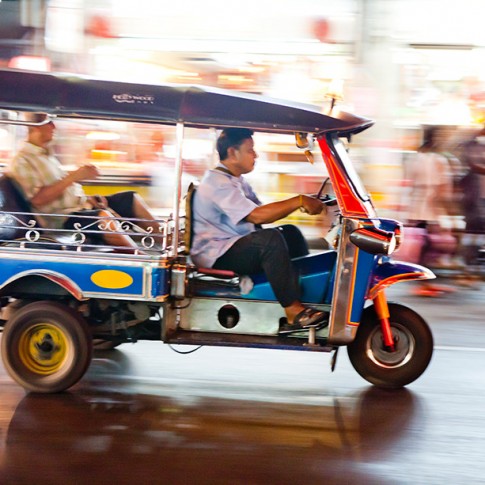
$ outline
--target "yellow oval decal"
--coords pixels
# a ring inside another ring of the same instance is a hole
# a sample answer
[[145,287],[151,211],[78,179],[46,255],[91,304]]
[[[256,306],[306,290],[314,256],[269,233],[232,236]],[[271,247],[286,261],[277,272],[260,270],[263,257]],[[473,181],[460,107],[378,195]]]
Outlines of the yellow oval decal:
[[96,285],[103,288],[112,289],[120,289],[129,287],[133,282],[133,278],[128,274],[124,272],[117,270],[101,270],[96,272],[91,275],[91,281]]

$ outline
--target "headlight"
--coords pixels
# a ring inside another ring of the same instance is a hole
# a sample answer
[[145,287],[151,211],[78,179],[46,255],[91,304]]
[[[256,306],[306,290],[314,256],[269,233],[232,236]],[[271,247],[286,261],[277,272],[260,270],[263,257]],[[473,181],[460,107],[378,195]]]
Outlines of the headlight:
[[377,254],[390,255],[396,248],[397,243],[395,234],[392,232],[385,231],[375,228],[358,228],[350,234],[350,241],[359,248],[371,254]]

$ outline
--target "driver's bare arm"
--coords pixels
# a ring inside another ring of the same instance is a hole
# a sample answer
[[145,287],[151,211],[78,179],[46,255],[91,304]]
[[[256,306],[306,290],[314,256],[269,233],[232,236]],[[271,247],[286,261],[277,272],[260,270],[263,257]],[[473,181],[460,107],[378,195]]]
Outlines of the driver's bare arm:
[[254,224],[266,224],[271,223],[286,217],[297,209],[301,208],[307,213],[311,215],[316,215],[321,213],[327,207],[320,200],[304,195],[299,195],[282,201],[274,202],[257,207],[246,217],[246,220]]

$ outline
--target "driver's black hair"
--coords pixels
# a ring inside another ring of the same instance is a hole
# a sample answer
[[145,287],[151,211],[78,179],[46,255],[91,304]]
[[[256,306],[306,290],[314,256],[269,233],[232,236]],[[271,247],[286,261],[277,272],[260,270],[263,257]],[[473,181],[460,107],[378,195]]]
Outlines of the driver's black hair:
[[227,152],[230,147],[234,147],[238,148],[242,143],[245,140],[252,137],[254,133],[252,130],[245,128],[227,128],[222,131],[217,141],[217,150],[221,161],[225,160],[228,156]]

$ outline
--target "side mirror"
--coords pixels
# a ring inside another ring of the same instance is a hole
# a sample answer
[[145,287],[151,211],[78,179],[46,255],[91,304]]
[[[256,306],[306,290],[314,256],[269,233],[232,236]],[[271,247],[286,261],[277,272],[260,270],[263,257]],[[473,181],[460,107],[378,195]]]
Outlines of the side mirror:
[[368,253],[376,255],[378,254],[389,255],[396,249],[396,245],[397,243],[395,235],[393,232],[384,231],[376,228],[358,228],[350,234],[350,240],[354,245]]

